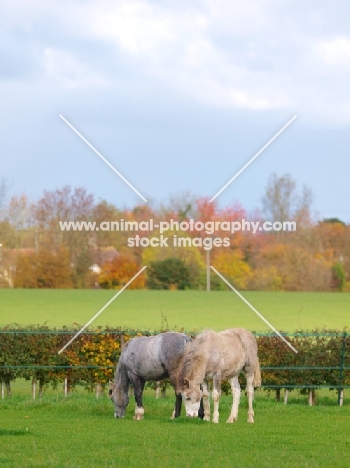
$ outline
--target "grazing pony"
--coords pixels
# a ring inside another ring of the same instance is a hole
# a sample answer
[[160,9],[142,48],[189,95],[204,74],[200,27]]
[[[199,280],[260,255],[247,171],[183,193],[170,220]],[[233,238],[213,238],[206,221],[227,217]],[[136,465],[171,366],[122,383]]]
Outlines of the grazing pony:
[[[122,352],[116,369],[114,382],[110,382],[110,387],[109,394],[114,404],[115,410],[114,417],[121,418],[125,416],[126,408],[129,402],[128,390],[131,382],[133,386],[136,405],[134,419],[139,420],[143,419],[144,411],[142,400],[144,386],[146,381],[157,381],[169,378],[172,385],[174,385],[175,374],[180,360],[185,353],[186,345],[193,340],[182,333],[174,332],[166,332],[155,336],[134,338],[129,341]],[[181,394],[177,394],[176,397],[175,407],[172,418],[179,416],[181,411],[182,398]]]
[[[237,419],[240,396],[240,386],[238,378],[241,371],[245,373],[247,385],[246,389],[248,397],[248,422],[253,423],[254,419],[253,403],[254,393],[254,387],[259,387],[261,383],[260,367],[257,352],[257,343],[255,337],[244,328],[230,329],[217,333],[213,331],[205,331],[196,338],[180,362],[176,377],[175,388],[176,393],[181,393],[185,404],[186,416],[197,417],[201,398],[203,397],[204,413],[204,420],[210,421],[210,409],[208,387],[208,378],[213,380],[212,396],[214,404],[213,423],[219,423],[219,403],[221,380],[229,379],[231,385],[233,400],[230,416],[226,422],[231,423]],[[203,392],[199,387],[202,385]]]

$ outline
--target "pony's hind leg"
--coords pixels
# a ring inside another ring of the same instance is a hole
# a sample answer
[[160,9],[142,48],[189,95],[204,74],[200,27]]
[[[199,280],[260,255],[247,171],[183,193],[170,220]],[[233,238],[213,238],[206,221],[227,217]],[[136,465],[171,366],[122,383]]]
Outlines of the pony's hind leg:
[[143,392],[145,384],[145,380],[135,376],[133,377],[131,376],[130,375],[134,390],[135,401],[136,403],[135,411],[133,419],[136,420],[142,420],[144,416],[144,410],[142,400]]
[[218,376],[214,376],[213,381],[213,385],[212,396],[214,409],[213,412],[213,417],[212,422],[214,423],[218,423],[219,421],[219,402],[220,396],[221,378]]
[[247,385],[246,389],[248,398],[248,417],[247,422],[250,423],[254,423],[254,412],[253,408],[254,392],[253,379],[254,381],[254,373],[252,372],[253,373],[246,374],[246,379]]
[[208,383],[205,379],[202,384],[202,388],[203,394],[202,393],[204,411],[204,415],[203,420],[208,421],[210,421],[210,405],[209,398]]
[[238,376],[234,376],[230,381],[233,399],[231,411],[230,415],[226,422],[228,423],[232,423],[237,420],[238,416],[238,406],[239,408],[241,390],[238,378]]

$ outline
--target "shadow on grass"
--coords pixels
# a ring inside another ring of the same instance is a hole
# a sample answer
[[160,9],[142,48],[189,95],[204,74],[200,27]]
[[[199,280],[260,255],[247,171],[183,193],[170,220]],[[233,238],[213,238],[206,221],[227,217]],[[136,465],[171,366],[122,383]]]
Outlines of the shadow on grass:
[[[0,436],[20,436],[27,435],[28,433],[28,431],[24,430],[12,430],[0,429]],[[1,458],[0,460],[1,462]]]
[[208,422],[203,420],[199,418],[195,418],[179,417],[180,418],[170,419],[171,418],[165,419],[161,422],[163,423],[168,424],[181,424],[202,425],[208,424]]

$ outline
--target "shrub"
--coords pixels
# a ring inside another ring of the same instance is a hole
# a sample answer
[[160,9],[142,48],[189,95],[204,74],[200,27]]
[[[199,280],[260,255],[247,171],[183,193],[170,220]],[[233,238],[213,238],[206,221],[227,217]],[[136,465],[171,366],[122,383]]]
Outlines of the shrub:
[[148,278],[147,285],[149,289],[184,289],[189,288],[190,281],[190,277],[188,268],[183,261],[177,258],[168,258],[164,260],[156,262],[151,262],[148,272]]

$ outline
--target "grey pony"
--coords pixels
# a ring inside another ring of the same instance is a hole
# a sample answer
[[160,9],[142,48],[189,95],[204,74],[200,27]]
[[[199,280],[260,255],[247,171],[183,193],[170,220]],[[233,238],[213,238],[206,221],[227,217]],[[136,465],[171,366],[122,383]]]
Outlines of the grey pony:
[[[145,337],[137,337],[130,340],[122,352],[115,373],[114,382],[110,382],[110,387],[109,394],[114,404],[115,410],[114,415],[117,419],[125,416],[126,408],[129,402],[128,390],[131,382],[133,386],[136,405],[134,419],[139,420],[143,419],[144,411],[142,399],[144,387],[146,381],[157,381],[168,378],[174,387],[175,381],[175,376],[179,362],[186,351],[187,345],[192,342],[191,338],[182,333],[176,332],[165,332],[155,336]],[[175,408],[172,417],[179,417],[181,410],[182,397],[180,393],[176,395]]]

